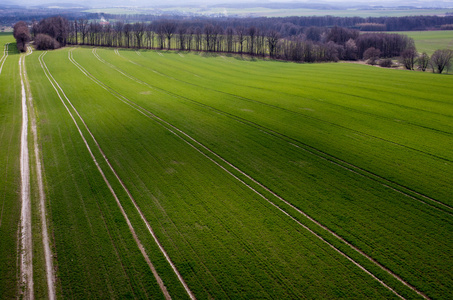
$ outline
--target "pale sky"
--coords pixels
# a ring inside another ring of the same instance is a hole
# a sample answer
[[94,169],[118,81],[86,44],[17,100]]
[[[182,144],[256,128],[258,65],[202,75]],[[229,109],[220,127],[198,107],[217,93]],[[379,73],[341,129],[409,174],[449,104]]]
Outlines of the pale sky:
[[157,0],[0,0],[1,4],[12,4],[34,6],[34,5],[54,3],[76,3],[91,6],[145,6],[190,4],[193,3],[209,5],[209,4],[232,3],[263,3],[282,2],[286,3],[290,2],[299,3],[308,3],[312,4],[321,3],[329,3],[335,5],[361,4],[397,6],[402,5],[422,6],[427,7],[427,6],[436,7],[442,6],[449,7],[453,7],[453,0],[370,0],[327,0],[323,1],[303,0],[220,0],[169,0],[165,1]]

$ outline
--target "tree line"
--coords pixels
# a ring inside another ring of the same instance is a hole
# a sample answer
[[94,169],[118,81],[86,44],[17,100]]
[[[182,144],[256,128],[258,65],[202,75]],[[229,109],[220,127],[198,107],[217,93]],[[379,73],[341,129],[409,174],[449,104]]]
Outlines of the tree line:
[[[82,18],[70,21],[60,16],[44,19],[31,25],[31,33],[36,49],[54,49],[68,44],[113,47],[157,49],[233,53],[299,62],[321,62],[365,59],[371,64],[376,64],[380,60],[384,66],[388,65],[391,57],[401,57],[404,66],[409,69],[414,69],[415,61],[419,60],[413,40],[405,35],[397,34],[369,32],[360,34],[360,30],[335,26],[330,28],[311,26],[294,35],[284,36],[281,32],[271,28],[265,29],[261,26],[252,25],[246,28],[242,23],[232,23],[225,28],[214,19],[209,22],[205,20],[177,20],[161,19],[148,23],[143,22],[127,23],[120,21],[112,23],[100,23]],[[414,63],[410,68],[406,58],[411,52]],[[432,67],[441,73],[444,69],[450,67],[448,62],[443,68]],[[17,22],[23,26],[26,22]]]
[[[96,46],[136,48],[161,49],[185,51],[199,51],[235,53],[301,62],[312,62],[362,59],[364,51],[371,47],[379,48],[381,57],[390,57],[399,56],[401,52],[414,46],[413,40],[404,35],[396,34],[372,33],[362,34],[357,30],[335,26],[332,28],[310,27],[296,35],[284,36],[278,31],[274,29],[267,29],[257,26],[244,27],[241,23],[232,25],[225,28],[215,22],[207,22],[180,20],[159,20],[149,23],[142,22],[126,23],[120,21],[110,24],[102,24],[95,22],[89,22],[86,18],[67,22],[67,43]],[[41,27],[38,22],[37,28]]]

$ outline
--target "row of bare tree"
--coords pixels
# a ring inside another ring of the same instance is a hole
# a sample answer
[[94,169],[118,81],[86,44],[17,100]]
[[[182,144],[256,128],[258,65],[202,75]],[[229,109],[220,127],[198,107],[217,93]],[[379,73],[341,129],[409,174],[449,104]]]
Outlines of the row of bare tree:
[[[380,58],[388,58],[400,56],[403,64],[408,69],[414,69],[415,61],[423,63],[424,55],[418,57],[413,40],[402,34],[368,33],[361,34],[358,30],[335,26],[331,28],[309,27],[300,34],[283,38],[279,32],[273,29],[265,30],[255,26],[245,27],[241,25],[224,28],[215,22],[210,23],[204,22],[200,23],[174,20],[157,20],[151,23],[138,22],[134,23],[115,22],[111,24],[107,22],[103,23],[90,22],[86,19],[81,19],[70,21],[62,17],[52,17],[31,24],[36,49],[54,49],[67,44],[133,48],[163,49],[185,51],[225,52],[252,55],[301,62],[312,62],[367,59],[374,64]],[[25,45],[30,39],[27,23],[19,22],[14,27],[16,40],[18,38],[18,47],[24,49]],[[440,73],[449,66],[449,61],[442,66],[435,62],[437,57],[449,57],[445,53],[437,53],[427,61],[431,63],[432,68]]]
[[435,51],[430,58],[427,53],[418,54],[415,49],[411,48],[403,51],[400,57],[400,60],[404,67],[409,70],[413,70],[416,68],[422,71],[426,71],[430,67],[433,72],[441,73],[445,70],[449,70],[451,66],[451,62],[453,57],[453,50],[449,49],[440,49]]
[[360,35],[358,30],[339,27],[327,28],[310,27],[299,35],[282,38],[279,32],[272,29],[264,30],[254,26],[246,27],[241,25],[234,27],[229,25],[226,29],[215,23],[205,23],[201,26],[192,23],[173,20],[160,20],[150,23],[137,22],[132,24],[120,22],[104,24],[89,21],[85,19],[80,19],[68,23],[68,43],[98,46],[136,48],[161,49],[170,49],[184,51],[192,51],[223,52],[244,54],[296,61],[312,62],[319,61],[336,61],[342,59],[352,60],[361,59],[365,50],[371,47],[379,48],[383,57],[398,56],[404,50],[413,46],[413,41],[406,36],[395,34],[371,33]]

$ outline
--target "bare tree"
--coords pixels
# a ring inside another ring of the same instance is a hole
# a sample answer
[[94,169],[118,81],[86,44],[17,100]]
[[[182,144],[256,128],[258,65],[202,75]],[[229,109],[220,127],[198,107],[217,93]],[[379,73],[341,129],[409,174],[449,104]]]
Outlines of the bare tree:
[[167,48],[170,49],[171,47],[171,39],[176,30],[176,23],[171,21],[167,20],[162,25],[163,32],[167,40]]
[[436,50],[431,57],[430,62],[432,69],[433,67],[433,72],[437,71],[438,73],[442,73],[446,68],[448,72],[448,70],[451,65],[451,60],[453,57],[453,50],[447,49],[444,49],[440,50]]
[[186,33],[187,29],[185,26],[186,25],[181,24],[177,29],[179,44],[179,48],[181,51],[185,50],[186,37]]
[[279,41],[280,35],[276,30],[270,30],[267,35],[267,39],[269,50],[269,54],[271,58],[274,58],[276,54],[276,49],[278,41]]
[[417,57],[417,51],[414,49],[416,48],[410,48],[405,50],[401,53],[400,60],[401,62],[407,70],[413,70]]
[[126,48],[129,48],[130,46],[130,35],[132,31],[132,29],[133,29],[131,24],[125,24],[123,28],[124,35],[126,39]]
[[345,44],[345,49],[344,58],[347,60],[356,60],[357,58],[357,53],[358,49],[354,40],[351,37]]
[[24,52],[26,51],[26,45],[30,40],[31,38],[27,24],[23,21],[18,21],[14,26],[13,30],[13,34],[16,40],[17,47],[19,51]]
[[78,45],[78,33],[79,29],[78,31],[79,28],[77,20],[74,20],[73,25],[74,32],[75,38],[75,44]]
[[425,72],[429,64],[430,59],[427,53],[425,52],[424,52],[418,57],[417,62],[417,68],[422,71]]
[[146,33],[147,47],[150,48],[154,48],[154,32],[153,27],[150,23],[147,27],[146,25]]
[[141,48],[142,46],[142,42],[143,36],[145,32],[145,25],[146,24],[137,22],[137,23],[134,24],[133,28],[136,40],[136,44],[137,48]]
[[82,44],[85,44],[85,40],[87,36],[88,32],[88,20],[86,19],[79,19],[78,24],[79,29],[80,27],[80,32],[82,36]]
[[201,50],[202,38],[202,31],[200,27],[197,27],[195,30],[195,41],[196,51],[200,51]]
[[364,52],[363,57],[366,61],[367,59],[367,63],[371,65],[376,65],[377,61],[380,56],[381,52],[380,50],[373,47],[370,47]]
[[209,23],[204,26],[205,39],[206,43],[206,50],[208,51],[212,51],[213,49],[212,36],[214,33],[214,26],[211,24]]
[[249,50],[250,54],[254,54],[255,50],[254,48],[255,46],[255,39],[257,32],[257,28],[253,26],[248,29],[249,41]]
[[246,37],[246,29],[242,26],[238,26],[236,29],[236,34],[237,40],[240,46],[240,52],[242,55],[243,51],[243,44]]
[[122,47],[123,43],[123,33],[124,23],[119,21],[115,23],[114,29],[116,33],[116,46],[118,47]]
[[212,36],[212,42],[214,51],[218,51],[216,52],[222,51],[221,46],[222,39],[224,32],[223,28],[221,26],[217,25],[214,28]]
[[233,52],[233,43],[234,29],[232,27],[228,27],[226,30],[226,38],[227,48],[227,52]]
[[189,27],[186,31],[186,39],[187,49],[189,52],[192,48],[192,44],[193,36],[195,32],[193,27]]

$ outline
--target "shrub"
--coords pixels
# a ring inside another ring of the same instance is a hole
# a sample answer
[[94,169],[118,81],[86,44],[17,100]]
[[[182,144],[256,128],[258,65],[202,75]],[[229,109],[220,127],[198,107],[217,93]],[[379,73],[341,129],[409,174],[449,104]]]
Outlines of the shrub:
[[37,50],[51,50],[56,49],[60,47],[60,44],[53,38],[46,34],[40,34],[36,35],[34,43]]
[[382,59],[379,61],[379,65],[380,67],[391,68],[393,65],[393,61],[389,58],[385,58],[387,59]]
[[441,25],[440,29],[443,30],[453,30],[453,24],[444,24],[446,25]]
[[381,51],[380,50],[373,47],[369,47],[364,53],[363,56],[364,60],[367,60],[367,63],[371,65],[376,65],[378,59],[381,53]]

